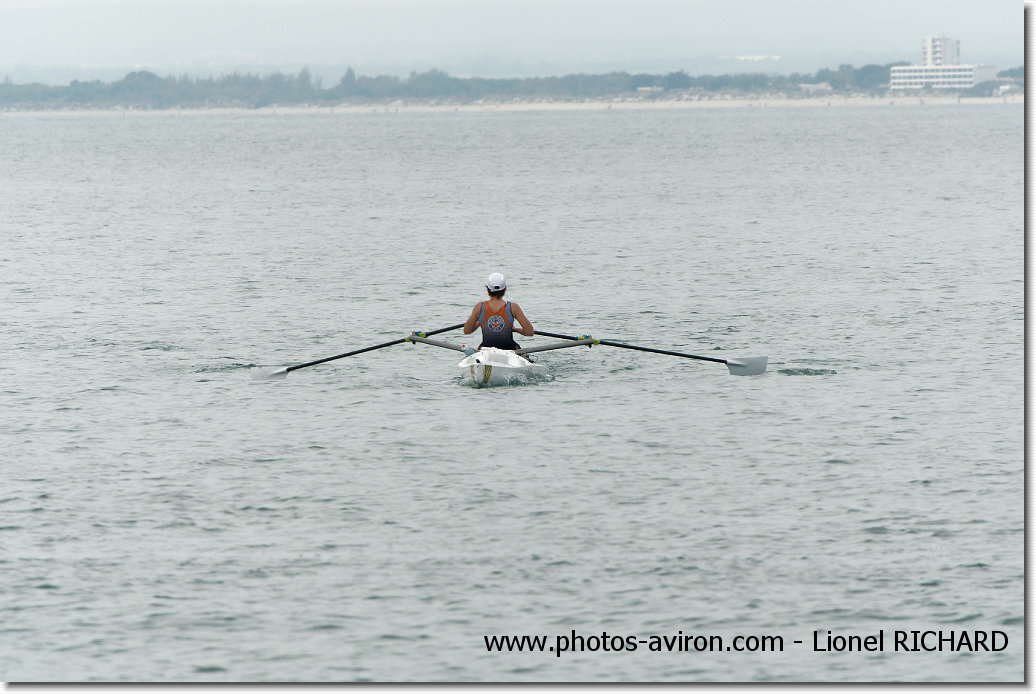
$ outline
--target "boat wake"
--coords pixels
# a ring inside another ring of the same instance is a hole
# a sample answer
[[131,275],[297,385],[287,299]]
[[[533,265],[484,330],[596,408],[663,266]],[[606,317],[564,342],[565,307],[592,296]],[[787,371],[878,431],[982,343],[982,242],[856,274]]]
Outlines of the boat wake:
[[508,374],[492,379],[489,383],[477,382],[467,375],[462,375],[454,380],[462,387],[478,389],[515,386],[534,385],[555,380],[554,376],[543,370],[539,370],[531,372]]
[[779,369],[778,373],[791,376],[816,376],[833,375],[838,373],[837,371],[830,369],[795,368],[788,369]]

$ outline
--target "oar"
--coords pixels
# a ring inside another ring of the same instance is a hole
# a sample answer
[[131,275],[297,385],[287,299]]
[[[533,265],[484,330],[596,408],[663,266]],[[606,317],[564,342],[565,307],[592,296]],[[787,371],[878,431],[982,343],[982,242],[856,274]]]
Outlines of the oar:
[[[289,372],[331,361],[356,355],[394,345],[404,343],[409,341],[409,336],[403,338],[367,347],[301,364],[279,368],[265,375],[269,378],[282,377],[286,376]],[[446,332],[464,327],[463,323],[431,331],[416,334],[423,336],[433,335]]]
[[[747,376],[765,373],[768,357],[747,357],[732,359],[722,359],[653,348],[620,343],[608,340],[601,340],[594,338],[591,343],[679,357],[726,364],[730,374]],[[573,340],[585,340],[586,336],[577,337],[536,330],[536,334],[562,339]]]

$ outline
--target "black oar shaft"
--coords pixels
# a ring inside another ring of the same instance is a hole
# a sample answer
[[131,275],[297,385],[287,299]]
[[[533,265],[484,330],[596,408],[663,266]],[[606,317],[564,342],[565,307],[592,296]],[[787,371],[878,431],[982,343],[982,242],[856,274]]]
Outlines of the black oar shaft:
[[[726,364],[728,360],[711,357],[708,357],[672,351],[626,344],[605,340],[597,340],[597,344],[667,355],[700,360]],[[581,339],[578,337],[565,335],[536,330],[536,334],[562,339],[573,340]]]
[[286,369],[288,372],[343,358],[401,343],[405,342],[405,338],[396,340],[360,349],[337,355],[297,365],[291,366]]
[[[379,349],[390,346],[407,342],[407,338],[399,339],[337,355],[293,366],[288,367],[284,370],[288,372],[331,361]],[[465,325],[463,323],[424,333],[426,335],[433,335],[461,328]]]
[[560,334],[552,333],[538,330],[534,330],[536,335],[541,335],[560,339],[573,340],[581,339],[579,337]]
[[728,360],[716,358],[696,355],[646,347],[631,345],[604,340],[599,340],[599,344],[629,349],[680,357],[707,361],[726,364]]

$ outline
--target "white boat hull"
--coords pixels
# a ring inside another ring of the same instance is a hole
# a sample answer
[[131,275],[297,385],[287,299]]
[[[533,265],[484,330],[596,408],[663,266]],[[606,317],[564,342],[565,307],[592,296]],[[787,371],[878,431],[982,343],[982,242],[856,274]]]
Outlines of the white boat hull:
[[462,378],[472,383],[477,387],[505,385],[517,382],[525,382],[532,378],[541,376],[546,373],[546,367],[534,363],[510,350],[503,350],[495,348],[483,348],[461,360],[458,365]]

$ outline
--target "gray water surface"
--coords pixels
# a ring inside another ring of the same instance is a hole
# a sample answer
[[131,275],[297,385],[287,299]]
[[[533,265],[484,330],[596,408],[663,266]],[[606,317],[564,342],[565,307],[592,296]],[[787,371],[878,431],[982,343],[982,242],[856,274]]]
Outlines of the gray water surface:
[[[1021,681],[1023,672],[1023,108],[1017,104],[931,107],[692,109],[675,111],[323,114],[0,114],[0,352],[0,681]],[[456,376],[457,353],[423,345],[401,345],[295,372],[281,381],[251,380],[256,367],[296,364],[464,321],[492,270],[507,274],[510,292],[537,328],[725,358],[768,355],[766,375],[739,379],[717,364],[598,346],[544,353],[547,379],[508,388],[473,389]],[[573,636],[588,636],[780,635],[783,652],[487,652],[486,635]],[[1000,652],[893,652],[827,653],[812,651],[813,632],[849,635],[899,630],[1002,631],[1010,645]]]

